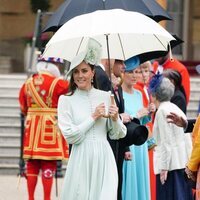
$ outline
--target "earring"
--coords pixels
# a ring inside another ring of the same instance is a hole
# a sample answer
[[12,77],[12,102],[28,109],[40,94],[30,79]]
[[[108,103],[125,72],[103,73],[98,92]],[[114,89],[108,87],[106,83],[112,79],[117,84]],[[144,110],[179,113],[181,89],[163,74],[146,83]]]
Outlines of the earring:
[[93,79],[92,77],[91,82],[93,85]]

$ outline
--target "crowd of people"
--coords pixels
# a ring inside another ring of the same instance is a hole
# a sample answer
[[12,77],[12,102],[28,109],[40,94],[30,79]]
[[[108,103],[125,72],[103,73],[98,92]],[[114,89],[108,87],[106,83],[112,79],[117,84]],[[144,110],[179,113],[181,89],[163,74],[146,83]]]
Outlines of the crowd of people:
[[[23,137],[23,157],[26,162],[26,169],[25,176],[27,180],[27,185],[29,200],[34,200],[34,193],[40,171],[42,179],[45,200],[51,200],[51,188],[57,168],[57,162],[68,159],[60,200],[170,200],[200,200],[200,117],[194,120],[187,120],[186,114],[190,95],[190,78],[186,67],[177,60],[169,58],[169,54],[152,62],[148,61],[141,64],[139,57],[135,56],[124,61],[112,59],[101,59],[102,45],[90,37],[86,50],[74,57],[64,79],[62,78],[59,69],[64,60],[57,58],[39,59],[37,65],[37,73],[28,78],[20,90],[19,99],[22,113],[26,116],[25,130]],[[190,180],[196,183],[195,188],[191,186]]]

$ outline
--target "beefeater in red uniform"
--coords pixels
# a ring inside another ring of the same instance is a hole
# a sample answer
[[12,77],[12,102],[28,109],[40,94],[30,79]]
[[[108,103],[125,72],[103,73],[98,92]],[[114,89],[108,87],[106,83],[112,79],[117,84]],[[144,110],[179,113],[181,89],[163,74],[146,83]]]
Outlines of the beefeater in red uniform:
[[29,200],[34,200],[34,194],[39,172],[41,169],[42,174],[41,174],[44,192],[44,200],[50,200],[53,178],[56,168],[56,164],[57,160],[68,159],[68,146],[57,125],[57,107],[59,96],[66,93],[68,89],[68,82],[60,79],[60,73],[58,65],[63,62],[61,59],[51,58],[38,60],[37,67],[36,65],[38,73],[33,75],[27,80],[25,82],[20,90],[19,99],[21,110],[26,117],[25,129],[23,141],[23,157],[26,161],[26,172]]

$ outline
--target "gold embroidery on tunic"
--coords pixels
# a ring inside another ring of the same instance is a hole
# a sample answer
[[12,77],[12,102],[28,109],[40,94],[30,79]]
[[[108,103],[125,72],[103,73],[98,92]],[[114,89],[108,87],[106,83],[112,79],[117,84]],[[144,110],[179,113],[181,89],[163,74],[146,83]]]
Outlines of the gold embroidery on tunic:
[[42,75],[40,73],[38,76],[34,78],[34,84],[37,85],[42,85],[44,81],[44,79]]
[[44,96],[46,94],[46,90],[42,90],[40,93]]

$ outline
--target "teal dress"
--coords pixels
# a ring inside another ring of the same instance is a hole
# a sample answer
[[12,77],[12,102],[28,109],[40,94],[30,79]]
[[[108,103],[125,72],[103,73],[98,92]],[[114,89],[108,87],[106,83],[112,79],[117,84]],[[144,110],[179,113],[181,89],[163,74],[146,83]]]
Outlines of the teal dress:
[[[125,161],[124,159],[123,168],[123,173],[122,194],[122,200],[150,200],[150,182],[148,152],[148,146],[146,141],[143,145],[137,146],[134,145],[130,146],[130,150],[132,154],[132,160],[130,161]],[[142,95],[140,91],[133,89],[133,94],[130,94],[123,91],[124,102],[125,106],[125,113],[129,114],[133,117],[135,117],[137,112],[143,107],[143,104]],[[141,124],[145,124],[150,120],[148,116],[147,117],[143,117],[143,119],[141,119]]]

